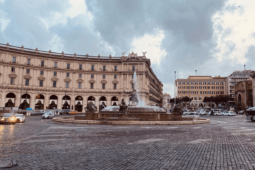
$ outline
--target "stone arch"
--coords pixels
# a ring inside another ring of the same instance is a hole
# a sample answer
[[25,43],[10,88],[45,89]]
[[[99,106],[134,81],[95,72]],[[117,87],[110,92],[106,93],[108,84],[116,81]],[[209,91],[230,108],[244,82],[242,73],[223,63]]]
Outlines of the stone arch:
[[21,103],[19,107],[19,109],[25,110],[26,109],[30,107],[30,105],[31,101],[30,103],[31,96],[28,94],[26,93],[22,95],[21,98]]
[[62,109],[70,109],[71,99],[71,97],[67,95],[66,95],[62,97]]
[[87,100],[87,103],[91,102],[95,104],[95,97],[93,96],[89,96]]
[[79,111],[77,112],[82,112],[83,104],[83,97],[81,96],[77,96],[75,99],[75,110]]
[[118,98],[115,96],[114,95],[111,99],[111,105],[115,106],[118,105]]
[[49,102],[49,107],[47,108],[51,109],[55,108],[56,110],[58,102],[58,97],[56,95],[52,95],[48,98],[50,99]]
[[15,94],[11,92],[12,93],[8,93],[6,96],[7,103],[6,101],[5,106],[6,107],[14,107],[15,106],[15,102],[16,96]]
[[35,104],[36,102],[35,106],[35,110],[40,110],[44,109],[44,97],[45,99],[44,95],[40,94],[39,94],[35,96]]

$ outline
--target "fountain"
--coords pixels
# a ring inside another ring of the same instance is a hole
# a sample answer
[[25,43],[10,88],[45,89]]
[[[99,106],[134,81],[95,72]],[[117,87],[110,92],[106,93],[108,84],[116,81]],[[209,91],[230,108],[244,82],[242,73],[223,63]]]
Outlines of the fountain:
[[93,103],[88,103],[86,110],[85,116],[79,116],[58,118],[54,118],[53,121],[60,122],[74,123],[97,124],[106,124],[125,125],[129,124],[130,125],[165,125],[188,124],[192,124],[207,123],[210,121],[207,119],[196,119],[194,122],[193,119],[194,118],[182,117],[182,109],[180,106],[176,106],[173,110],[173,114],[168,114],[164,109],[157,106],[146,106],[145,102],[142,99],[139,86],[138,80],[136,76],[136,72],[134,72],[133,83],[134,83],[133,90],[130,95],[131,99],[132,99],[128,106],[123,98],[119,106],[107,106],[104,104],[102,104],[97,114],[97,109]]

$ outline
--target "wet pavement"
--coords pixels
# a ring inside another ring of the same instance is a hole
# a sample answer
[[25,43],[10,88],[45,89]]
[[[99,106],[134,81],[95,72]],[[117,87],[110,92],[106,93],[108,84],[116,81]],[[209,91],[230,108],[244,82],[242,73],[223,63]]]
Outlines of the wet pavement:
[[245,116],[239,115],[234,117],[222,116],[202,116],[211,120],[209,124],[193,125],[177,125],[173,126],[165,125],[142,126],[132,125],[114,125],[94,125],[63,123],[58,123],[51,120],[42,120],[40,116],[26,116],[26,123],[18,123],[14,125],[0,125],[0,162],[17,160],[18,165],[10,169],[119,169],[189,169],[255,169],[255,122],[246,121]]

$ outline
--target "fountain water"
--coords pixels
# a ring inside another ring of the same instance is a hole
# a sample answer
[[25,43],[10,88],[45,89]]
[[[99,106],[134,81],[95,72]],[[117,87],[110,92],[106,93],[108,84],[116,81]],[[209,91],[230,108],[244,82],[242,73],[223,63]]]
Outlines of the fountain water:
[[[133,90],[131,94],[132,100],[131,106],[128,106],[129,110],[130,113],[135,112],[167,112],[164,109],[157,106],[146,106],[145,102],[142,98],[140,94],[141,94],[140,91],[139,84],[136,72],[135,70],[133,77],[133,84],[134,82]],[[102,108],[102,112],[107,111],[113,112],[111,111],[119,111],[120,106],[108,106],[103,109]]]

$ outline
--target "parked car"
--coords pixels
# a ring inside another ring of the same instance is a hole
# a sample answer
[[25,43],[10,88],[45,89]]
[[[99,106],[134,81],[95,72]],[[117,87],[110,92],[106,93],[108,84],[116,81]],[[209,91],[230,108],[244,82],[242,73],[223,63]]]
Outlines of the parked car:
[[187,115],[186,115],[182,117],[187,117],[198,118],[199,116],[199,112],[191,112]]
[[202,115],[206,115],[207,114],[205,110],[200,110],[199,114]]
[[53,111],[48,111],[46,112],[42,115],[42,119],[49,119],[54,117],[55,116]]
[[233,111],[224,111],[222,114],[222,115],[227,116],[235,116],[237,114]]
[[38,111],[32,111],[27,115],[36,116],[42,115],[46,112],[44,110],[40,110]]
[[15,116],[17,120],[17,122],[25,122],[25,115],[21,114],[15,114]]
[[186,115],[192,113],[188,110],[183,110],[183,115]]
[[17,120],[14,113],[4,113],[1,119],[1,123],[11,123],[15,124],[17,121]]
[[244,114],[244,110],[240,110],[239,109],[238,114]]

